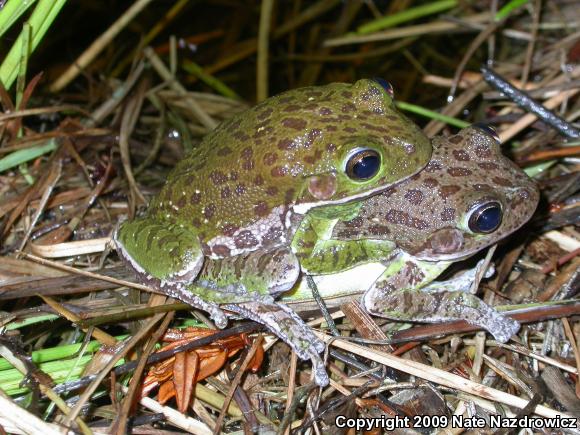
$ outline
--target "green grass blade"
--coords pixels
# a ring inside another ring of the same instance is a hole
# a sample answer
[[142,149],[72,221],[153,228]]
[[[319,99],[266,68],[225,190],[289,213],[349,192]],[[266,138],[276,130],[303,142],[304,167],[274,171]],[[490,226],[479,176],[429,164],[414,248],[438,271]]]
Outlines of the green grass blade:
[[500,21],[505,18],[509,16],[511,12],[529,2],[529,0],[512,0],[506,4],[498,11],[494,17],[495,21]]
[[[66,2],[66,0],[39,0],[38,3],[28,21],[32,29],[32,33],[29,54],[33,52],[38,45],[42,40],[46,32],[49,28]],[[18,73],[24,39],[24,29],[18,37],[12,46],[8,54],[0,66],[0,80],[4,85],[6,89],[10,88],[14,82]]]
[[11,0],[6,3],[0,12],[0,37],[2,37],[5,32],[28,10],[28,8],[36,2],[36,0]]
[[[31,26],[27,21],[23,25],[22,36],[21,54],[20,59],[18,66],[19,67],[18,71],[16,91],[16,107],[20,109],[20,104],[22,100],[26,84],[26,73],[30,49]],[[19,138],[21,134],[19,131]]]
[[27,162],[52,151],[57,148],[57,144],[55,140],[51,139],[46,144],[33,147],[16,151],[8,155],[0,160],[0,173],[6,170],[19,165],[19,164]]
[[438,13],[452,8],[456,6],[458,2],[455,0],[439,0],[441,1],[432,2],[412,8],[407,9],[395,14],[385,16],[360,26],[357,30],[356,33],[360,35],[372,33],[381,30],[391,27],[426,16]]
[[434,111],[423,108],[423,107],[408,103],[399,101],[396,102],[397,107],[403,110],[431,119],[443,122],[450,125],[460,128],[465,128],[471,124],[456,118],[444,115]]
[[182,68],[189,73],[192,74],[214,89],[223,96],[238,100],[241,100],[241,97],[237,94],[233,90],[220,80],[213,76],[205,72],[202,67],[195,63],[189,60],[184,60],[182,63]]

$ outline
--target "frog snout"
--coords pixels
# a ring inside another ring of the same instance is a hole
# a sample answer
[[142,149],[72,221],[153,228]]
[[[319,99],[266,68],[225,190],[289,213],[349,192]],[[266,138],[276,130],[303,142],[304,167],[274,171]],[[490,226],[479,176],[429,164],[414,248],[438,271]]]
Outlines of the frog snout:
[[450,254],[458,252],[463,248],[464,242],[464,236],[462,231],[454,228],[444,228],[434,232],[427,240],[425,244],[426,250],[429,250],[433,254]]

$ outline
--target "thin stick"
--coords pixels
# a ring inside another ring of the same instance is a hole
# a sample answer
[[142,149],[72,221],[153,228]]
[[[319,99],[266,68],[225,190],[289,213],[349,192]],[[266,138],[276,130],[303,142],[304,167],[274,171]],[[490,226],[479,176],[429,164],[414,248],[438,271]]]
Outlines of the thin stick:
[[221,427],[228,408],[236,390],[239,386],[246,369],[256,352],[258,348],[262,343],[262,337],[260,334],[253,342],[252,346],[246,356],[246,357],[240,366],[232,383],[225,400],[214,428],[214,435],[221,433]]
[[85,50],[76,61],[72,63],[69,67],[49,88],[51,92],[58,92],[68,85],[71,81],[75,79],[79,73],[91,63],[106,47],[110,46],[111,42],[123,28],[141,12],[152,0],[137,0],[123,15]]
[[176,92],[181,96],[185,98],[184,101],[188,108],[201,124],[211,130],[217,125],[217,122],[212,119],[201,107],[197,102],[188,95],[187,91],[175,78],[171,72],[157,55],[151,47],[147,47],[143,50],[145,55],[159,75],[166,81],[170,88]]
[[[533,123],[539,118],[535,113],[528,113],[505,130],[504,130],[499,133],[500,141],[503,143],[515,136],[524,129]],[[544,102],[543,107],[547,110],[551,110],[555,108],[567,99],[572,97],[578,93],[580,89],[574,89],[560,93]]]
[[262,0],[260,18],[257,57],[257,72],[256,76],[257,84],[257,102],[262,101],[268,97],[268,53],[270,34],[270,29],[274,0]]
[[535,114],[544,122],[548,124],[557,130],[562,134],[572,138],[580,138],[580,131],[574,127],[564,119],[555,114],[549,110],[543,105],[531,97],[525,92],[520,90],[513,86],[490,68],[482,66],[481,69],[484,79],[488,84],[509,98],[519,106],[526,110]]

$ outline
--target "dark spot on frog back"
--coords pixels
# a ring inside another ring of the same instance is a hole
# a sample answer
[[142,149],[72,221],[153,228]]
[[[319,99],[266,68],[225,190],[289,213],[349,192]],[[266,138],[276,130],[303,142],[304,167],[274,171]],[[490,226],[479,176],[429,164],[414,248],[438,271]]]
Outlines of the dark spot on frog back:
[[224,199],[231,197],[231,191],[230,187],[227,186],[223,188],[220,193],[221,194],[221,198]]
[[457,161],[470,161],[470,157],[468,153],[464,150],[454,150],[452,151],[453,155]]
[[436,187],[439,183],[436,179],[432,178],[427,178],[423,181],[423,185],[428,188],[432,188]]
[[488,170],[495,170],[499,168],[499,167],[496,163],[492,162],[479,162],[478,165],[481,169]]
[[230,248],[225,245],[221,244],[217,244],[212,247],[211,250],[214,254],[219,256],[222,257],[227,257],[229,256],[231,251]]
[[492,153],[490,148],[488,145],[484,144],[478,144],[475,148],[475,153],[477,157],[482,158],[487,158],[491,157]]
[[283,138],[285,139],[282,139],[278,142],[277,147],[281,150],[291,150],[296,149],[297,145],[293,140],[288,138]]
[[415,228],[421,230],[429,228],[429,224],[425,221],[421,219],[414,218],[408,213],[404,211],[400,210],[389,209],[385,215],[385,219],[389,222],[411,228]]
[[264,217],[268,215],[269,213],[269,208],[268,204],[264,201],[259,201],[254,207],[254,212],[256,216],[260,217]]
[[219,185],[224,183],[228,181],[228,177],[222,172],[218,170],[215,170],[210,173],[209,177],[211,181],[212,181],[214,185]]
[[277,166],[271,169],[271,175],[274,177],[279,178],[287,176],[288,170],[286,167],[282,166]]
[[462,142],[463,140],[463,136],[458,134],[456,135],[450,136],[447,140],[452,143],[454,144],[458,144]]
[[286,190],[284,197],[285,204],[290,204],[294,202],[295,198],[295,192],[296,192],[294,188],[290,188]]
[[513,185],[513,181],[502,177],[497,177],[497,176],[492,178],[492,181],[498,185],[505,187],[512,187]]
[[263,121],[269,118],[272,113],[273,113],[273,109],[269,107],[269,108],[266,109],[259,113],[258,114],[256,117],[258,120]]
[[201,192],[194,191],[191,195],[190,200],[190,202],[192,205],[196,205],[200,203],[202,197]]
[[434,173],[440,171],[443,167],[443,166],[440,162],[433,160],[426,165],[424,172],[429,173]]
[[462,189],[459,186],[455,185],[443,185],[445,186],[440,186],[438,190],[439,195],[442,199],[446,199],[453,195]]
[[253,151],[252,147],[245,147],[241,152],[241,158],[244,159],[251,159],[253,156]]
[[235,192],[237,196],[241,196],[245,194],[246,192],[246,186],[243,184],[238,184],[236,187]]
[[407,201],[411,204],[415,205],[419,205],[423,201],[424,195],[422,191],[417,189],[410,189],[410,190],[406,192],[404,196]]
[[296,130],[302,130],[306,128],[307,122],[306,120],[299,118],[284,118],[282,121],[282,125],[288,128],[290,128]]
[[319,129],[312,129],[308,131],[307,135],[306,140],[304,143],[304,148],[310,148],[316,139],[322,135],[322,131]]
[[217,209],[216,205],[212,203],[211,203],[207,205],[206,205],[203,210],[203,213],[206,219],[211,220],[213,216],[214,216]]
[[243,230],[238,233],[234,238],[234,242],[235,246],[239,249],[243,249],[250,248],[257,246],[259,243],[255,236],[253,235],[251,231],[247,230]]
[[448,174],[449,174],[454,177],[464,177],[468,176],[472,174],[472,171],[466,168],[460,167],[452,167],[447,170]]
[[272,152],[267,152],[269,153],[264,154],[263,161],[264,164],[268,166],[269,166],[273,165],[276,161],[278,157],[278,156],[276,153]]
[[363,219],[360,217],[356,217],[352,219],[344,222],[344,226],[345,226],[349,228],[358,228],[362,227],[363,223]]

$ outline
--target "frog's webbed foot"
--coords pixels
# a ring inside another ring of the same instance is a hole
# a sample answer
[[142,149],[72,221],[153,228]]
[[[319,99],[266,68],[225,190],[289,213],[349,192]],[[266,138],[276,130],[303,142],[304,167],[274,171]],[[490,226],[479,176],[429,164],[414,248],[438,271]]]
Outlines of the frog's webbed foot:
[[306,325],[298,315],[286,305],[277,303],[247,302],[236,304],[228,304],[223,307],[235,312],[247,318],[263,324],[291,347],[302,360],[311,360],[313,367],[313,371],[315,382],[321,386],[326,386],[330,382],[323,362],[319,354],[325,349],[325,344],[319,339],[315,335],[310,327]]
[[501,314],[474,295],[468,292],[469,286],[450,292],[451,287],[438,282],[431,285],[411,287],[405,280],[408,276],[418,276],[418,264],[413,264],[409,262],[396,273],[381,276],[365,294],[363,298],[365,308],[372,314],[395,319],[401,321],[412,321],[434,323],[456,320],[463,320],[489,331],[499,342],[505,342],[518,331],[520,326],[518,322]]

